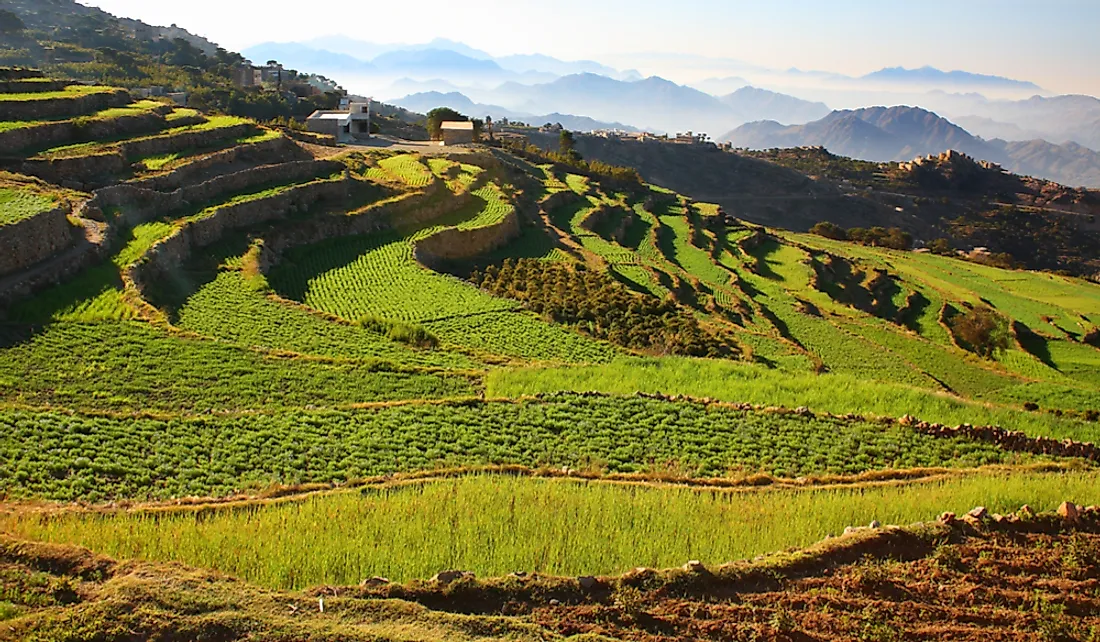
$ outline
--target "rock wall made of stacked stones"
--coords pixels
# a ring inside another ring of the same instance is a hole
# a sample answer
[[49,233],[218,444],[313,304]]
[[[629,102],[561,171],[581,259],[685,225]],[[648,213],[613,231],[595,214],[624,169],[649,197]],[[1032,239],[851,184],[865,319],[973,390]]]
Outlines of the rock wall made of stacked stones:
[[30,175],[74,189],[95,189],[111,182],[109,177],[123,172],[130,166],[129,158],[154,156],[210,146],[227,139],[239,138],[255,131],[255,125],[246,123],[224,128],[180,133],[169,136],[158,136],[121,143],[110,151],[92,155],[63,158],[29,159],[22,163],[21,173]]
[[75,230],[66,217],[70,212],[69,206],[59,206],[53,210],[44,212],[12,224],[0,226],[0,276],[13,274],[26,269],[46,259],[73,244],[76,238]]
[[124,90],[113,91],[67,97],[30,100],[17,100],[0,102],[0,121],[24,121],[57,118],[71,118],[89,114],[111,108],[126,106],[131,102],[130,94]]
[[416,260],[427,267],[439,270],[449,262],[470,259],[495,250],[509,243],[522,233],[518,213],[513,209],[501,222],[488,226],[464,230],[453,228],[446,229],[416,243],[413,254]]
[[185,208],[214,203],[223,196],[268,184],[284,184],[331,175],[344,167],[340,162],[326,160],[308,160],[256,167],[216,177],[198,184],[184,186],[169,192],[161,192],[129,184],[122,184],[96,190],[87,207],[88,211],[120,208],[122,221],[127,226],[135,226],[148,221],[152,218]]
[[[163,115],[153,110],[148,113],[131,115],[111,119],[93,120],[83,123],[71,120],[47,123],[0,132],[0,155],[14,155],[27,150],[41,150],[68,144],[155,132],[167,128],[167,122]],[[202,120],[195,118],[176,122],[172,125],[193,124]]]
[[75,245],[70,249],[65,249],[54,259],[31,271],[8,278],[0,278],[0,319],[3,319],[3,311],[16,301],[30,296],[36,292],[67,281],[89,267],[104,260],[110,252],[105,244],[94,244],[76,234]]
[[24,79],[4,80],[0,82],[0,93],[34,93],[59,91],[72,84],[70,81],[62,80],[43,80],[39,78],[26,78]]
[[195,178],[216,165],[227,165],[237,162],[253,161],[267,165],[307,159],[309,156],[298,146],[286,138],[281,137],[260,142],[236,146],[199,157],[167,173],[128,182],[127,185],[162,192],[173,191],[195,182]]
[[408,194],[379,203],[356,214],[323,216],[297,225],[281,229],[269,236],[265,237],[259,258],[260,268],[265,274],[278,265],[284,253],[291,248],[316,244],[328,239],[367,234],[392,228],[396,221],[406,225],[411,222],[422,223],[437,219],[469,206],[475,200],[472,195],[464,194],[447,198],[439,198],[440,192],[449,190],[441,183],[420,192]]
[[136,263],[126,269],[126,277],[143,296],[149,285],[159,278],[177,269],[187,261],[195,250],[208,246],[219,241],[227,231],[251,227],[264,223],[285,218],[289,215],[306,211],[320,201],[338,201],[348,198],[350,181],[346,178],[311,183],[294,188],[270,198],[224,206],[207,216],[178,229],[170,236],[157,244]]

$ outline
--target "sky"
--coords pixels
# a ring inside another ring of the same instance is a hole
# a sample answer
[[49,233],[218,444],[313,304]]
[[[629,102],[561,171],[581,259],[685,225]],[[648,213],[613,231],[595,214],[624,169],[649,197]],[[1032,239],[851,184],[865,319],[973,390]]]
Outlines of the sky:
[[934,67],[1029,80],[1055,93],[1082,93],[1100,96],[1100,41],[1094,30],[1100,23],[1100,0],[553,0],[486,0],[456,4],[451,1],[305,4],[283,0],[190,0],[178,3],[143,0],[80,0],[118,15],[161,25],[176,24],[236,52],[264,41],[297,42],[337,34],[377,43],[420,43],[439,37],[460,41],[495,55],[539,53],[569,60],[593,59],[627,69],[633,53],[660,52],[734,59],[774,69],[798,68],[861,75],[886,67]]

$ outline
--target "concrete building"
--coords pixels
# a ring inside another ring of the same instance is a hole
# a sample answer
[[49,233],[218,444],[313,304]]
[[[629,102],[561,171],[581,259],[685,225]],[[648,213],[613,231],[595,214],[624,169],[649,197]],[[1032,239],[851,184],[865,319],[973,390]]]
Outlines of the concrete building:
[[474,143],[474,123],[470,121],[444,121],[440,124],[442,141],[443,146]]
[[366,102],[355,102],[349,103],[347,111],[329,111],[319,110],[310,115],[306,121],[307,128],[310,132],[332,135],[340,142],[346,142],[361,138],[368,138],[370,130],[370,101]]

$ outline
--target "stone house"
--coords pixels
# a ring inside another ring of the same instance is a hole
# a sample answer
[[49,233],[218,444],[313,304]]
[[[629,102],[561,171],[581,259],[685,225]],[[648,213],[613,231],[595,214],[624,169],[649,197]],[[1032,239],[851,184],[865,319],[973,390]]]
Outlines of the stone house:
[[465,144],[474,142],[474,123],[470,121],[443,121],[440,125],[442,142],[443,146]]

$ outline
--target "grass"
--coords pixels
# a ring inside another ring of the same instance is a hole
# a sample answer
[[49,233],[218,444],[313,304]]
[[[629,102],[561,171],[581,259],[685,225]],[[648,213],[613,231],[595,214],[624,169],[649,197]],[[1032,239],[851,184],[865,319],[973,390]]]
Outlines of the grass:
[[40,191],[16,187],[0,186],[0,227],[20,222],[53,209],[58,206],[58,199]]
[[486,578],[520,570],[556,575],[621,574],[636,567],[673,568],[691,559],[713,566],[777,550],[805,546],[851,526],[871,523],[902,524],[930,521],[946,509],[960,514],[979,504],[1004,514],[1027,504],[1038,510],[1052,510],[1067,498],[1083,504],[1100,502],[1100,476],[1096,473],[1042,474],[981,474],[920,484],[868,488],[732,492],[622,486],[603,483],[514,478],[469,477],[389,489],[365,489],[272,506],[208,512],[75,514],[46,517],[31,515],[9,519],[6,528],[21,537],[82,545],[117,557],[179,562],[217,570],[272,588],[293,589],[323,585],[354,585],[364,578],[379,575],[398,581],[427,578],[444,569],[463,568]]
[[683,394],[732,402],[795,407],[805,406],[815,411],[840,414],[855,413],[894,417],[910,414],[926,421],[952,424],[998,425],[1034,436],[1047,436],[1093,442],[1100,441],[1100,425],[1071,418],[1023,411],[1021,403],[1011,406],[985,404],[914,387],[870,381],[846,374],[816,374],[767,368],[758,365],[725,361],[665,357],[660,359],[622,358],[607,366],[505,369],[490,372],[486,380],[487,394],[492,397],[511,397],[561,391],[597,391],[610,394],[631,394],[635,392]]
[[[10,497],[36,497],[61,501],[220,496],[276,484],[333,483],[391,473],[493,465],[565,467],[596,472],[673,474],[679,476],[745,476],[760,473],[789,477],[928,467],[957,467],[1034,462],[1043,458],[1007,453],[988,443],[923,436],[905,427],[748,412],[639,398],[595,398],[565,395],[539,401],[412,404],[344,411],[292,411],[290,407],[385,398],[385,392],[421,399],[471,390],[456,378],[379,374],[373,379],[350,367],[265,362],[236,355],[227,347],[211,346],[204,354],[183,342],[158,346],[133,335],[122,337],[132,352],[149,355],[121,364],[95,360],[103,353],[124,354],[116,344],[91,354],[79,363],[56,363],[69,377],[55,383],[73,396],[60,399],[61,390],[53,390],[52,405],[91,406],[136,412],[196,410],[200,415],[192,418],[86,417],[49,412],[0,412],[0,483]],[[16,388],[27,397],[44,377],[40,374]],[[128,403],[117,401],[123,394],[141,392]],[[177,355],[170,363],[162,349],[173,349]],[[269,413],[230,414],[251,408]]]
[[15,93],[0,93],[0,102],[23,102],[61,99],[78,97],[100,93],[109,93],[119,90],[113,87],[73,85],[62,90],[47,92]]

